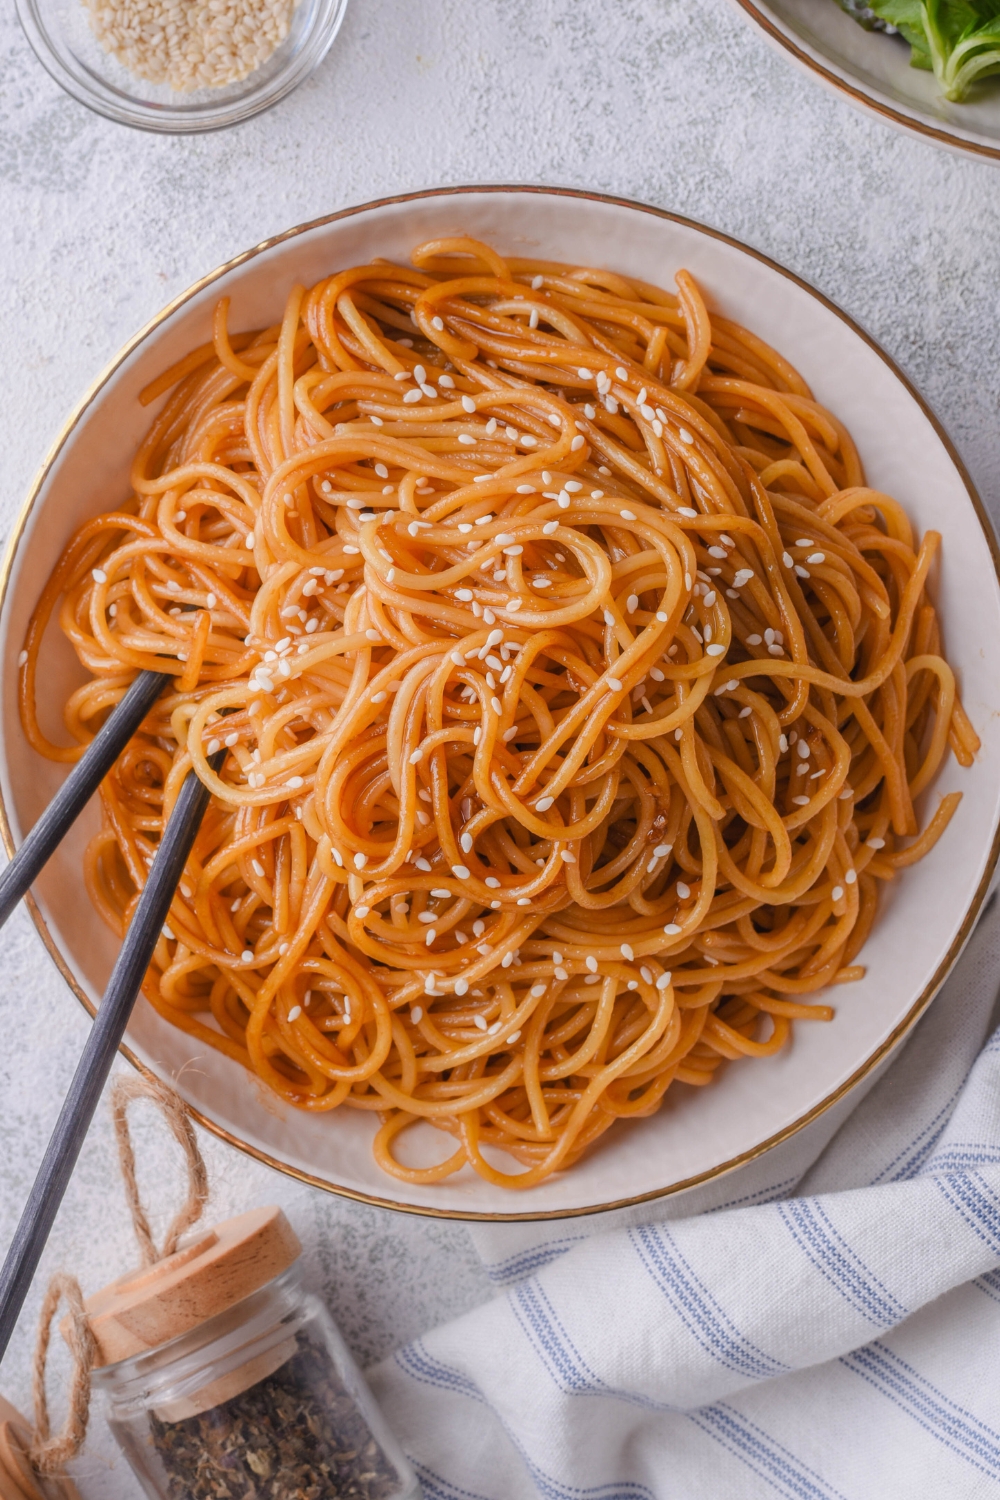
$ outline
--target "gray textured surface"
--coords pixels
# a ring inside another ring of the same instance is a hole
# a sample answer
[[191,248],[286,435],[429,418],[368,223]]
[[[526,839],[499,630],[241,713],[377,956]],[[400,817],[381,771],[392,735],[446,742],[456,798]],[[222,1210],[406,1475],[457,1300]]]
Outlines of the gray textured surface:
[[[528,181],[575,185],[643,199],[716,225],[759,247],[817,285],[869,328],[923,390],[948,426],[994,515],[1000,513],[1000,465],[995,440],[1000,343],[1000,174],[991,165],[950,156],[861,115],[775,54],[727,0],[354,0],[337,45],[317,75],[272,113],[227,133],[184,139],[136,135],[94,117],[60,93],[34,60],[7,6],[0,17],[0,315],[1,531],[8,531],[32,473],[71,405],[119,345],[169,298],[226,257],[297,222],[380,195],[444,183]],[[463,1227],[389,1215],[304,1192],[210,1139],[206,1143],[219,1215],[276,1197],[287,1203],[308,1245],[312,1270],[357,1352],[366,1361],[488,1293]],[[0,1241],[7,1241],[85,1032],[85,1022],[22,911],[0,937],[5,999],[0,1071]],[[123,1270],[133,1257],[104,1118],[89,1139],[42,1269],[70,1266],[91,1289]],[[122,1500],[139,1494],[98,1421],[78,1473],[85,1500]],[[36,1293],[3,1368],[2,1390],[26,1409]],[[150,1135],[146,1158],[159,1184],[170,1171],[170,1151]]]

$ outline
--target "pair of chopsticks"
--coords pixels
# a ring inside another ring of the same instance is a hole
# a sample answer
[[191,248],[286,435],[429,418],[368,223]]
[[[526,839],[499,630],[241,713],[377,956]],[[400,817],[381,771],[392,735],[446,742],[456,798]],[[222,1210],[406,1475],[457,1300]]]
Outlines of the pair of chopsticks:
[[[209,800],[208,790],[192,770],[184,781],[161,840],[15,1234],[0,1273],[0,1356],[2,1360],[119,1046]],[[171,679],[168,673],[141,672],[0,876],[0,926],[10,915]],[[226,754],[221,750],[209,763],[215,766]]]

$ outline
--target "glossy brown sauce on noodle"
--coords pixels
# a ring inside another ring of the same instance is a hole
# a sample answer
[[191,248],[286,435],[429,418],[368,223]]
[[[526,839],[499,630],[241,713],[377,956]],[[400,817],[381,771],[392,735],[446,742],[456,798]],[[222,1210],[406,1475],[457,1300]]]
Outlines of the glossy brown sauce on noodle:
[[[959,800],[947,795],[921,831],[913,807],[950,749],[967,766],[980,743],[961,707],[925,582],[940,536],[916,538],[900,504],[868,488],[850,436],[782,357],[751,333],[709,311],[692,277],[679,270],[676,294],[607,271],[514,257],[460,237],[418,246],[411,267],[377,261],[292,290],[280,326],[231,337],[226,298],[216,308],[213,339],[146,388],[146,401],[170,392],[131,468],[132,494],[78,531],[43,594],[29,628],[20,680],[24,729],[40,754],[74,761],[140,668],[168,669],[176,678],[102,787],[103,827],[86,854],[87,889],[104,920],[123,934],[181,781],[193,765],[214,795],[145,983],[146,998],[170,1022],[243,1065],[297,1109],[377,1112],[376,1158],[386,1171],[416,1183],[438,1180],[468,1164],[489,1181],[523,1189],[572,1164],[615,1120],[654,1113],[671,1083],[708,1084],[723,1061],[774,1054],[796,1020],[832,1018],[814,994],[864,973],[855,961],[875,917],[878,886],[933,845]],[[73,748],[51,744],[35,718],[37,647],[53,610],[91,677],[65,707]],[[439,1166],[402,1166],[394,1137],[423,1119],[455,1138]],[[500,1170],[482,1149],[499,1146],[518,1163]]]

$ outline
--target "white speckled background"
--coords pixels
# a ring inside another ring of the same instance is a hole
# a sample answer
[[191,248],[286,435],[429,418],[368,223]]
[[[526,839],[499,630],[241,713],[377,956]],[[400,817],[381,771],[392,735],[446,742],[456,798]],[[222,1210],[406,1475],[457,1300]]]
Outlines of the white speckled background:
[[[140,135],[97,118],[63,95],[36,63],[7,5],[0,18],[0,530],[6,535],[37,464],[75,399],[125,339],[171,297],[223,259],[297,222],[378,196],[436,184],[526,181],[579,186],[642,199],[706,221],[764,250],[826,292],[876,336],[922,389],[949,429],[994,515],[1000,515],[1000,460],[995,439],[1000,351],[1000,171],[989,164],[952,156],[867,118],[799,72],[723,0],[354,0],[339,38],[320,72],[275,111],[228,132],[187,139]],[[217,1217],[269,1199],[285,1202],[307,1245],[312,1275],[364,1363],[489,1294],[464,1227],[388,1214],[302,1190],[206,1137]],[[0,933],[0,1247],[9,1239],[89,1023],[60,979],[23,911]],[[105,1114],[88,1140],[0,1380],[5,1395],[29,1410],[29,1360],[41,1284],[58,1265],[73,1269],[89,1291],[124,1270],[134,1258]],[[125,1500],[140,1493],[97,1418],[85,1456],[74,1467],[85,1500]],[[147,1182],[169,1180],[175,1158],[160,1136],[138,1129]]]

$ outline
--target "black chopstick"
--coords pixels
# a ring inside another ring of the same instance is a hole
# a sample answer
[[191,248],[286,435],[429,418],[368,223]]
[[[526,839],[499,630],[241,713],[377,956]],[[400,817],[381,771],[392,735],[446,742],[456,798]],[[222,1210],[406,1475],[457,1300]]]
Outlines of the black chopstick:
[[0,875],[0,928],[26,892],[151,708],[171,675],[153,671],[142,671],[74,767],[56,795],[26,837],[13,858]]
[[[209,799],[209,791],[192,770],[187,774],[160,843],[40,1167],[0,1274],[0,1356],[2,1360],[128,1021]],[[223,749],[209,760],[214,769],[220,768],[226,753]]]

